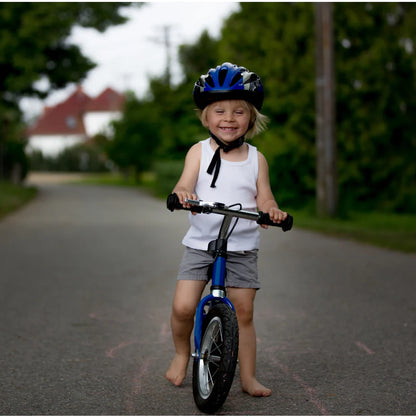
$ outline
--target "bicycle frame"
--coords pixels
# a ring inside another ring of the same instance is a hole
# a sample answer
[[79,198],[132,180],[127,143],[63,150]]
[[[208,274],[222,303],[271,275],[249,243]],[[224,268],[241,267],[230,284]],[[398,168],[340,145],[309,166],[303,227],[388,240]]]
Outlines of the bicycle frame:
[[236,311],[231,301],[226,296],[225,282],[226,268],[226,259],[227,233],[231,223],[232,215],[226,215],[223,220],[218,239],[211,242],[210,246],[215,246],[216,257],[212,269],[212,283],[210,293],[200,301],[197,308],[195,317],[194,338],[195,352],[192,357],[199,359],[200,357],[200,346],[203,320],[205,315],[205,306],[209,304],[211,307],[214,300],[224,303],[230,307],[234,311]]
[[[219,203],[211,203],[205,202],[202,208],[202,212],[222,214],[224,217],[219,233],[218,238],[210,243],[209,250],[215,253],[215,260],[213,264],[211,277],[212,279],[210,294],[204,297],[199,303],[197,308],[195,317],[194,338],[195,351],[193,358],[200,359],[200,346],[202,330],[202,325],[205,315],[205,306],[208,305],[212,306],[213,301],[221,302],[229,306],[235,313],[235,309],[232,303],[226,296],[225,282],[226,270],[227,242],[227,234],[233,217],[240,217],[244,216],[249,219],[258,218],[258,214],[245,211],[234,211]],[[186,200],[187,203],[196,206],[200,206],[198,201]]]
[[[241,209],[235,210],[221,203],[215,202],[198,201],[186,199],[185,203],[191,205],[190,211],[208,214],[212,213],[224,215],[224,218],[219,233],[218,238],[209,244],[209,251],[215,253],[215,258],[211,275],[212,279],[212,284],[210,294],[204,297],[198,304],[195,317],[194,337],[195,349],[195,353],[191,355],[196,359],[200,359],[200,347],[203,321],[206,314],[204,309],[208,304],[210,309],[214,302],[221,302],[227,305],[235,312],[235,309],[232,303],[226,296],[225,282],[227,249],[228,231],[233,218],[243,218],[256,221],[259,224],[263,224],[281,227],[284,232],[292,229],[293,219],[289,214],[286,220],[279,224],[272,222],[268,215],[262,212],[245,211]],[[176,194],[171,194],[168,198],[167,205],[168,209],[172,211],[175,209],[184,209],[180,203]]]

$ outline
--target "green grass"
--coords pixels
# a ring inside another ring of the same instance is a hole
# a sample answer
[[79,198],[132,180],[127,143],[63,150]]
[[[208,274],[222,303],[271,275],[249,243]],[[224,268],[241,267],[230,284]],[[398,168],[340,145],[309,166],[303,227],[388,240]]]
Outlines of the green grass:
[[297,227],[311,230],[342,238],[350,239],[386,248],[404,252],[416,253],[416,215],[404,214],[397,214],[374,212],[350,212],[346,218],[342,219],[321,219],[309,213],[300,211],[293,211],[294,219],[294,223]]
[[37,193],[37,189],[34,187],[27,187],[15,185],[7,182],[0,181],[0,219],[12,212],[18,209],[25,204],[31,200],[35,197]]

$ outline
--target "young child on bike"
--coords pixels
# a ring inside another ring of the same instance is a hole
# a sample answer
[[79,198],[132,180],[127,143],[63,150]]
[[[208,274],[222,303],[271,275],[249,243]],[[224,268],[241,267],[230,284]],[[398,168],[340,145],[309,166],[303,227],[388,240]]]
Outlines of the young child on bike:
[[[267,118],[260,113],[264,95],[262,83],[259,77],[245,68],[228,63],[224,63],[199,78],[194,87],[193,96],[200,113],[201,122],[208,129],[210,137],[192,146],[186,156],[182,175],[173,190],[185,208],[190,208],[185,202],[185,198],[221,202],[227,205],[241,203],[244,210],[260,210],[268,214],[274,222],[282,222],[288,214],[280,210],[271,190],[267,163],[265,157],[253,146],[244,141],[264,130]],[[171,327],[176,353],[166,374],[167,379],[178,387],[185,378],[191,351],[190,338],[193,328],[195,311],[207,281],[208,268],[214,259],[207,251],[209,241],[216,240],[222,219],[218,214],[206,215],[190,215],[190,228],[183,240],[185,252],[179,269],[171,316]],[[253,319],[253,309],[256,292],[260,287],[257,274],[257,253],[259,246],[259,236],[258,225],[253,221],[240,219],[228,241],[227,274],[227,295],[235,307],[239,328],[239,362],[242,390],[253,396],[269,396],[272,391],[256,380],[256,337]]]

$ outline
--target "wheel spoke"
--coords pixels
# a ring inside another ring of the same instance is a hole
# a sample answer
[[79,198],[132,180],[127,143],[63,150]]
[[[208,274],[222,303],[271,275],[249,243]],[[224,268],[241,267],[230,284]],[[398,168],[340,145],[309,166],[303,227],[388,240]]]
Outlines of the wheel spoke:
[[[213,350],[215,351],[215,350],[219,352],[221,355],[221,347],[223,340],[222,332],[221,327],[222,326],[218,325],[216,332],[211,338],[212,342],[215,347]],[[216,343],[218,342],[218,337],[220,342],[220,344]],[[218,336],[219,334],[219,337]]]
[[209,390],[211,390],[213,386],[215,381],[214,380],[216,375],[218,371],[219,366],[218,365],[213,374],[211,371],[211,368],[209,366],[207,367],[208,377],[209,379],[207,385],[211,384],[212,387],[209,387]]
[[222,343],[223,342],[223,338],[222,329],[221,325],[218,325],[217,328],[217,330],[214,336],[213,335],[213,340],[217,340],[218,334],[220,339],[218,340]]
[[212,387],[214,385],[214,381],[210,370],[208,366],[207,370],[208,374],[208,379],[209,377],[208,383],[207,383],[209,387],[208,389],[211,390],[210,383]]

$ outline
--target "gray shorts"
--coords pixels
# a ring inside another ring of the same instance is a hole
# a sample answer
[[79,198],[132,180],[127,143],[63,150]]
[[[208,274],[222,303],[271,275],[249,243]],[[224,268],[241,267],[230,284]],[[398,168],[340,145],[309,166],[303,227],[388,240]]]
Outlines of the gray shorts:
[[[252,250],[241,252],[228,252],[226,266],[226,287],[249,288],[260,289],[260,284],[258,279],[257,262],[257,258],[258,250]],[[179,269],[177,280],[195,280],[208,281],[208,269],[215,259],[206,251],[193,249],[186,247]]]

